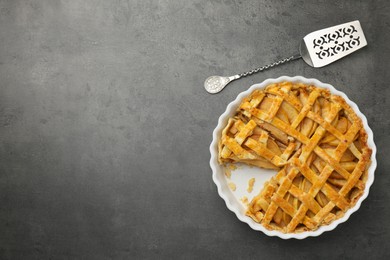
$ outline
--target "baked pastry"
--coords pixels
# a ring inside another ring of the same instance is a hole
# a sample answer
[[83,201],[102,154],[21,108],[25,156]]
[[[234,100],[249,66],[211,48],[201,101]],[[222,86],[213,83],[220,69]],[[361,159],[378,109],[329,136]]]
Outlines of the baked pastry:
[[342,97],[331,94],[329,90],[298,83],[284,82],[267,86],[264,90],[256,90],[243,100],[233,117],[229,118],[219,141],[219,163],[244,163],[264,168],[277,169],[278,173],[267,182],[259,193],[249,204],[246,214],[269,230],[278,230],[285,233],[292,233],[318,229],[322,225],[326,225],[339,218],[350,208],[354,206],[359,198],[363,194],[367,177],[367,169],[370,163],[371,150],[367,144],[367,134],[360,119]]

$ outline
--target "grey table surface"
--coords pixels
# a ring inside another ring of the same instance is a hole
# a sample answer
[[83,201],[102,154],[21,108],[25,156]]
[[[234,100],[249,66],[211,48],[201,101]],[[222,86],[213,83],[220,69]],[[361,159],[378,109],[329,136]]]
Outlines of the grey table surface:
[[[388,83],[390,40],[389,34],[390,6],[389,1],[277,1],[273,0],[227,1],[175,1],[171,0],[153,1],[98,0],[74,1],[8,1],[0,0],[0,259],[100,259],[207,258],[211,259],[254,258],[282,259],[327,258],[389,259],[390,224],[389,129],[390,89]],[[367,117],[374,134],[378,150],[376,178],[368,198],[351,218],[331,232],[301,241],[280,239],[252,230],[227,209],[211,178],[209,146],[218,118],[233,99],[252,84],[280,75],[302,75],[330,83],[350,97]],[[203,81],[207,76],[215,74],[228,75],[262,65],[295,53],[301,38],[309,32],[356,19],[361,21],[369,46],[329,66],[319,69],[311,68],[302,61],[295,61],[235,82],[219,95],[208,95],[203,88]]]

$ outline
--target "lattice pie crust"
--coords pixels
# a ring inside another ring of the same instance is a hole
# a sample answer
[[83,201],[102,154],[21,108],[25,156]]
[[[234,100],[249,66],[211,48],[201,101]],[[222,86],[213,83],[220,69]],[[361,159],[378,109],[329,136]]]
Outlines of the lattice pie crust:
[[269,230],[278,230],[285,233],[293,233],[316,229],[322,225],[326,225],[340,217],[350,208],[354,206],[359,197],[363,194],[367,177],[367,171],[370,161],[371,150],[367,145],[367,135],[361,120],[342,97],[330,94],[329,90],[307,85],[284,82],[270,85],[263,90],[256,90],[248,97],[244,99],[233,117],[229,119],[219,142],[219,163],[223,164],[240,162],[264,168],[278,169],[278,173],[267,182],[259,193],[249,204],[246,214]]

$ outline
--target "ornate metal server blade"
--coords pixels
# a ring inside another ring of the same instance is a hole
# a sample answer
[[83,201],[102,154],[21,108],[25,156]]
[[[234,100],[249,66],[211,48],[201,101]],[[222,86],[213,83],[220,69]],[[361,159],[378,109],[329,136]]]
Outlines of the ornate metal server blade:
[[310,66],[317,67],[323,67],[367,45],[367,42],[359,21],[355,21],[342,24],[313,32],[305,36],[302,41],[300,47],[301,56]]

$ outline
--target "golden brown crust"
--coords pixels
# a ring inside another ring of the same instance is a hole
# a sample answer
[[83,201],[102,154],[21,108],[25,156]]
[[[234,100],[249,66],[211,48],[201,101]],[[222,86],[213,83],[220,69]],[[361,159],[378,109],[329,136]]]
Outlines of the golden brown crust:
[[263,90],[256,90],[243,100],[234,117],[230,118],[222,133],[219,143],[219,163],[240,162],[265,168],[278,169],[278,173],[264,184],[262,191],[249,202],[247,215],[270,230],[278,230],[285,233],[293,233],[316,229],[322,225],[326,225],[343,216],[346,211],[355,205],[358,199],[363,195],[367,176],[367,170],[370,163],[371,150],[367,144],[367,134],[360,119],[342,97],[331,94],[329,90],[310,85],[283,82],[278,84],[271,84]]

